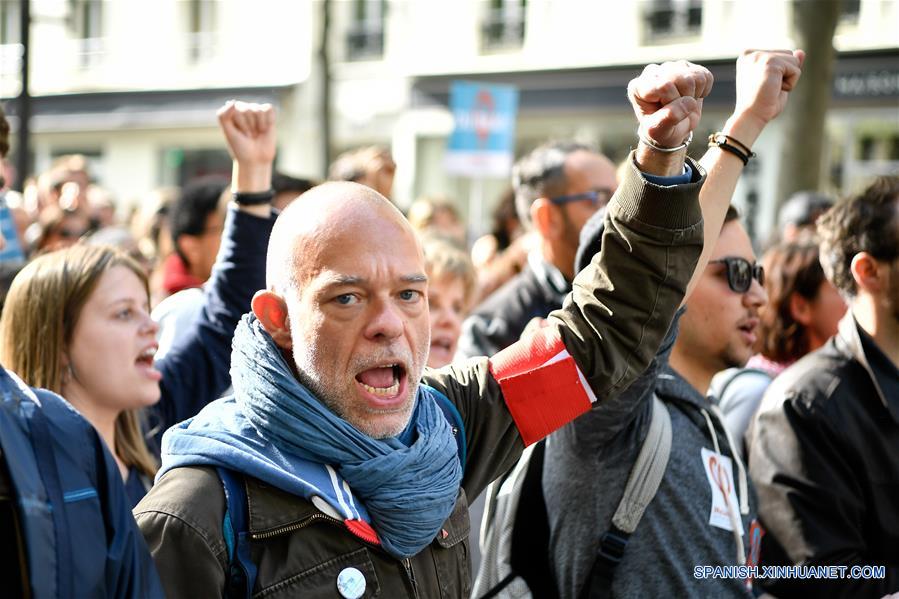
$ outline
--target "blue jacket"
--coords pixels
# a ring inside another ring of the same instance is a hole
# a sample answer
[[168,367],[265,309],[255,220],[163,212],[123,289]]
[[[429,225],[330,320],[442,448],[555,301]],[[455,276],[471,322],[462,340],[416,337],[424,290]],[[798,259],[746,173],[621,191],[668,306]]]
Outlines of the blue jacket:
[[222,236],[222,243],[211,277],[205,288],[204,304],[198,319],[156,366],[162,373],[160,401],[151,408],[149,422],[156,443],[151,443],[151,449],[158,458],[162,434],[168,428],[197,414],[206,404],[219,397],[230,385],[231,340],[236,326],[242,315],[250,310],[250,302],[256,291],[265,288],[265,265],[268,242],[276,216],[261,218],[231,207],[228,212]]
[[[17,514],[23,533],[32,595],[37,598],[102,597],[130,598],[163,597],[163,591],[147,548],[132,516],[117,465],[93,427],[66,402],[51,392],[31,389],[0,366],[0,449],[16,492]],[[0,538],[3,543],[14,542],[9,538]]]

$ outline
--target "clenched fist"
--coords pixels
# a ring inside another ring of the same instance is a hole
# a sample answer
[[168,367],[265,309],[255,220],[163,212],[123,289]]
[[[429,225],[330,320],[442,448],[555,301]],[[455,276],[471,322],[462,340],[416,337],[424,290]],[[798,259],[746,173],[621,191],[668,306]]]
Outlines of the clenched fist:
[[747,50],[737,59],[736,72],[736,100],[735,115],[743,115],[757,120],[759,125],[763,126],[780,114],[786,104],[789,92],[794,88],[801,74],[801,69],[806,54],[801,50],[775,50],[771,51]]
[[714,79],[710,71],[704,67],[685,61],[677,61],[660,64],[651,64],[645,67],[641,75],[628,84],[628,95],[639,122],[639,134],[659,147],[671,148],[682,145],[697,126],[701,117],[702,101],[711,91]]
[[249,164],[261,164],[270,163],[274,160],[276,148],[275,113],[271,104],[258,104],[232,100],[226,103],[217,113],[218,120],[227,142],[229,153],[234,161]]

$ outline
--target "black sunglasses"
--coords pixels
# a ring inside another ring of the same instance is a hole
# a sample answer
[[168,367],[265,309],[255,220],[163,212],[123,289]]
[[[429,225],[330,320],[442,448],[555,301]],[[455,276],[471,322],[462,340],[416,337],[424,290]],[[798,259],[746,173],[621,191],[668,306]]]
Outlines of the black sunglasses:
[[596,189],[581,193],[554,197],[548,200],[555,205],[560,205],[571,202],[582,201],[590,201],[593,206],[599,208],[607,204],[611,198],[613,194],[612,190],[606,188]]
[[764,285],[764,270],[762,266],[756,263],[751,263],[746,259],[738,257],[728,257],[723,259],[709,261],[709,264],[722,263],[726,265],[726,273],[728,285],[732,291],[740,294],[745,293],[750,289],[753,278],[757,280],[760,285]]

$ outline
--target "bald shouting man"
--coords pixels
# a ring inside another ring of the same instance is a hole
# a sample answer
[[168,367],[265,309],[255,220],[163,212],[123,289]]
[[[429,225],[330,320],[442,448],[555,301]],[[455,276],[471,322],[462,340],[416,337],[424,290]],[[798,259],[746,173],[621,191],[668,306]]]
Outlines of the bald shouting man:
[[[470,590],[467,501],[516,461],[524,447],[626,388],[652,359],[683,298],[703,247],[703,213],[696,199],[704,177],[700,166],[686,158],[685,140],[698,123],[702,99],[712,87],[709,71],[682,61],[650,68],[631,84],[631,99],[640,122],[641,141],[608,212],[601,252],[577,278],[563,308],[550,314],[548,326],[491,358],[474,359],[435,371],[425,369],[429,344],[427,284],[421,248],[409,224],[390,202],[373,190],[354,183],[330,183],[314,188],[288,207],[278,219],[269,246],[266,290],[258,292],[234,336],[232,360],[234,396],[212,403],[196,417],[166,432],[158,484],[134,510],[170,597],[264,594],[268,597],[464,597]],[[270,121],[270,107],[236,104],[219,113],[230,146],[254,142],[258,127]],[[715,243],[727,198],[704,213]],[[236,162],[235,191],[259,167]]]

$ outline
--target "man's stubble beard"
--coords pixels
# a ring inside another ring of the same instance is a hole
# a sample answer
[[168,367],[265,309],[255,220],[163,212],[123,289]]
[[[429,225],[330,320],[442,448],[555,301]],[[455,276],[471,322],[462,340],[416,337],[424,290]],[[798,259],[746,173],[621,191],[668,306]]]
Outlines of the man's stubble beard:
[[[375,439],[379,439],[397,436],[407,427],[415,407],[415,401],[428,354],[429,343],[418,354],[417,364],[408,364],[417,371],[407,371],[407,400],[401,409],[390,413],[404,412],[402,424],[386,428],[379,422],[387,413],[369,413],[369,418],[358,422],[347,408],[356,399],[352,383],[346,391],[351,397],[343,398],[340,393],[327,387],[338,387],[341,380],[327,381],[318,376],[325,371],[319,367],[320,359],[320,352],[312,347],[294,344],[293,357],[300,383],[307,387],[327,408],[340,418],[352,425],[361,432]],[[350,365],[353,370],[368,364],[360,364],[360,366]]]

